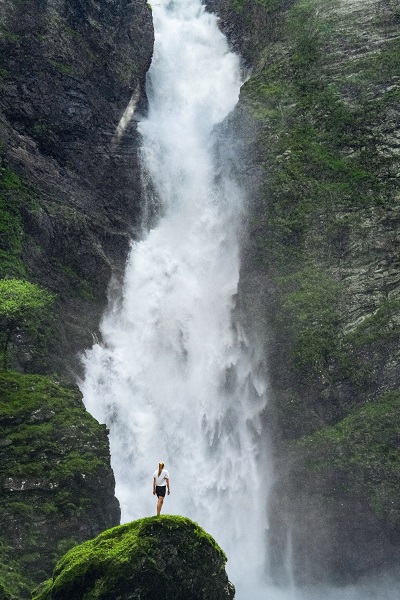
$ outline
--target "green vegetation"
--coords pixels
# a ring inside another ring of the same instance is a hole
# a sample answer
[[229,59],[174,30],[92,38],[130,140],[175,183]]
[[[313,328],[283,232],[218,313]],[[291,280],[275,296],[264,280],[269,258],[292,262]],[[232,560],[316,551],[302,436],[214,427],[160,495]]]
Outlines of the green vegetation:
[[398,477],[400,466],[400,449],[399,442],[400,420],[400,390],[384,394],[377,402],[369,402],[354,411],[336,425],[326,427],[312,435],[291,443],[291,451],[295,456],[302,455],[306,468],[328,476],[333,468],[340,471],[347,491],[360,490],[368,499],[373,510],[398,526],[400,519],[400,501],[398,493]]
[[[381,83],[385,83],[393,77],[397,77],[400,67],[400,42],[397,38],[378,48],[376,52],[366,57],[365,56],[355,57],[354,61],[351,65],[347,64],[343,64],[343,78],[351,76],[351,81],[353,85],[359,85],[360,93],[365,96],[363,86],[367,82],[375,85]],[[399,89],[391,89],[392,97],[399,98]],[[363,97],[363,101],[367,100]]]
[[284,300],[280,316],[280,326],[284,332],[289,327],[290,333],[294,335],[294,356],[296,364],[301,367],[307,366],[316,373],[326,361],[336,344],[337,335],[336,330],[339,321],[338,306],[335,300],[339,290],[339,285],[324,272],[310,267],[307,267],[291,275],[281,278],[280,282]]
[[[109,598],[110,590],[122,597],[126,591],[140,590],[140,597],[147,600],[156,597],[158,589],[163,589],[163,594],[176,600],[190,598],[230,598],[223,589],[223,583],[227,583],[224,567],[226,560],[226,556],[213,539],[196,524],[186,518],[175,516],[162,516],[146,518],[108,530],[94,539],[72,549],[58,563],[53,574],[53,579],[47,582],[32,595],[35,600],[65,599],[69,598],[104,599]],[[179,569],[170,567],[171,564],[179,564]]]
[[385,300],[373,314],[365,319],[353,330],[346,335],[344,339],[345,344],[350,344],[356,348],[361,348],[365,346],[371,345],[377,342],[387,342],[391,339],[396,339],[399,334],[399,328],[398,317],[400,310],[400,299]]
[[0,30],[0,38],[9,43],[16,44],[18,44],[21,40],[21,35],[17,34],[13,32],[4,29]]
[[0,278],[11,277],[24,279],[28,277],[23,257],[24,246],[28,238],[25,232],[22,217],[22,209],[37,210],[38,204],[36,193],[16,172],[6,165],[2,155],[3,149],[0,141]]
[[14,600],[14,598],[9,591],[5,585],[0,581],[0,600]]
[[[88,529],[99,530],[99,515],[104,514],[104,508],[101,504],[108,493],[104,491],[105,481],[108,475],[109,448],[104,429],[83,407],[79,390],[74,386],[64,384],[54,376],[24,375],[18,372],[4,371],[0,373],[0,438],[4,443],[0,447],[0,480],[8,481],[15,490],[11,492],[5,488],[0,500],[0,519],[2,526],[0,533],[0,579],[17,598],[29,597],[28,591],[49,575],[56,559],[83,539],[77,532],[76,522],[83,522]],[[116,522],[116,518],[110,522],[104,515],[104,528]],[[20,481],[26,482],[26,488],[22,493]],[[19,539],[16,546],[15,535]],[[61,519],[63,526],[58,527]]]
[[74,73],[74,67],[70,65],[54,60],[50,60],[50,62],[60,73],[68,75],[73,75]]
[[26,272],[22,259],[23,233],[23,229],[21,215],[21,206],[26,199],[27,191],[18,175],[9,168],[4,165],[0,156],[0,277],[8,276],[24,276]]
[[61,261],[56,259],[53,262],[59,270],[63,272],[68,278],[72,284],[73,289],[73,293],[78,297],[88,301],[95,301],[95,296],[91,284],[87,280],[83,278],[70,266],[66,264]]
[[292,368],[294,377],[310,384],[310,374],[316,381],[334,381],[335,376],[347,379],[361,391],[370,380],[372,371],[367,363],[363,365],[358,350],[372,344],[394,339],[398,332],[395,320],[398,304],[385,302],[353,332],[344,334],[340,327],[342,308],[348,301],[346,288],[338,284],[341,253],[346,250],[347,239],[352,240],[372,210],[382,209],[393,204],[396,192],[396,177],[390,176],[390,161],[378,149],[376,127],[399,102],[399,89],[389,84],[383,93],[365,93],[368,88],[395,78],[400,62],[400,44],[396,40],[367,57],[363,56],[347,62],[339,69],[335,69],[329,53],[342,33],[337,21],[345,17],[313,0],[301,0],[291,6],[285,5],[285,52],[263,53],[264,67],[243,86],[241,96],[257,125],[260,168],[264,170],[264,185],[256,201],[252,223],[258,264],[272,275],[276,288],[276,300],[271,317],[279,329],[280,354]]
[[240,12],[244,12],[252,2],[262,7],[267,12],[273,12],[277,11],[286,5],[288,0],[232,0],[232,7],[235,11]]
[[[4,535],[0,534],[0,600],[14,600],[22,598],[30,599],[32,587],[32,582],[22,566],[19,562],[16,555],[15,548],[4,542]],[[3,516],[9,518],[9,514]],[[4,597],[1,595],[2,591],[5,595]]]
[[20,341],[15,338],[18,333],[18,338],[29,335],[31,337],[35,335],[42,324],[49,308],[54,299],[53,296],[38,286],[30,282],[17,279],[0,279],[0,322],[1,326],[0,345],[0,349],[3,359],[3,368],[6,369],[8,365],[9,344],[19,345]]
[[50,135],[52,130],[51,125],[43,121],[37,121],[32,127],[32,132],[33,136],[40,138],[44,136]]
[[0,68],[0,82],[6,80],[9,76],[10,74],[8,70],[4,68]]
[[[81,395],[76,388],[63,385],[52,377],[33,375],[22,375],[15,372],[7,371],[0,374],[0,412],[4,422],[18,422],[10,431],[8,425],[0,426],[0,434],[11,442],[7,449],[7,474],[62,479],[68,479],[82,473],[88,474],[95,472],[104,465],[104,456],[98,456],[98,447],[94,442],[98,434],[98,423],[88,415],[81,402]],[[93,449],[89,443],[83,454],[78,442],[82,437],[92,439]],[[56,495],[56,504],[60,507],[72,498],[67,493],[66,497]],[[63,447],[63,455],[60,459],[60,442]],[[107,456],[107,447],[103,448]]]

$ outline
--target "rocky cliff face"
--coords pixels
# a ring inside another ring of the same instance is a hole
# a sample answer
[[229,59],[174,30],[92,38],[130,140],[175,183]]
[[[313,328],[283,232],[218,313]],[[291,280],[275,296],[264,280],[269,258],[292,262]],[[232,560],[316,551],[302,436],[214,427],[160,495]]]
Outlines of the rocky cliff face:
[[101,426],[83,408],[80,393],[73,387],[64,385],[55,378],[33,375],[23,375],[9,372],[0,376],[0,505],[1,525],[0,538],[1,555],[0,568],[0,582],[17,597],[30,597],[31,589],[50,574],[56,560],[71,547],[119,523],[120,515],[119,505],[114,495],[114,479],[109,464],[109,446],[105,426]]
[[1,515],[0,550],[0,596],[10,590],[19,597],[27,597],[32,586],[48,576],[56,561],[68,548],[119,522],[119,507],[114,495],[114,480],[110,466],[107,431],[85,412],[77,388],[71,388],[50,377],[20,373],[56,373],[73,380],[80,367],[77,353],[92,344],[104,306],[110,280],[116,280],[123,271],[132,236],[137,231],[140,214],[136,130],[132,112],[146,110],[144,79],[151,59],[153,43],[152,11],[145,0],[73,0],[4,0],[0,7],[0,276],[31,280],[56,296],[55,307],[44,328],[38,327],[35,344],[22,339],[21,331],[10,346],[10,366],[20,372],[0,372],[0,511]]
[[[240,284],[239,309],[258,339],[263,340],[268,358],[272,395],[265,426],[273,429],[277,460],[276,481],[270,504],[271,539],[275,577],[285,579],[285,559],[290,531],[296,580],[353,580],[363,573],[392,565],[399,553],[399,371],[399,191],[399,36],[400,13],[397,0],[211,0],[210,7],[221,15],[221,24],[244,57],[249,73],[232,126],[239,128],[242,157],[241,174],[249,193],[249,223]],[[32,279],[58,295],[49,349],[36,359],[29,351],[13,365],[26,371],[74,373],[79,368],[75,352],[89,346],[105,304],[107,284],[122,272],[131,238],[138,225],[140,210],[135,126],[123,128],[125,109],[145,110],[143,83],[152,52],[153,34],[150,9],[143,0],[66,1],[62,0],[9,0],[0,3],[0,142],[0,274]],[[24,567],[39,570],[37,553],[45,553],[43,539],[48,531],[50,554],[62,539],[80,540],[106,525],[115,508],[98,509],[90,493],[87,506],[94,507],[95,520],[75,496],[81,471],[79,461],[69,480],[55,479],[68,496],[66,504],[41,482],[44,475],[26,471],[24,452],[16,443],[37,426],[57,430],[58,417],[47,394],[38,418],[29,409],[15,430],[17,438],[3,428],[4,449],[16,449],[22,457],[19,473],[14,472],[18,462],[7,462],[2,478],[2,511],[7,523],[4,556],[32,535]],[[88,441],[84,430],[75,446],[70,425],[57,446],[56,463]],[[105,431],[99,428],[95,440],[90,434],[90,456],[97,443],[105,460]],[[65,521],[51,517],[54,508],[65,512]],[[47,458],[47,449],[37,446],[38,454]],[[90,529],[81,528],[80,513]],[[112,487],[109,469],[104,477]]]
[[[153,40],[151,11],[145,1],[112,0],[67,2],[63,0],[9,0],[0,4],[0,69],[1,109],[0,125],[2,189],[0,206],[3,222],[7,224],[0,236],[1,265],[0,275],[26,276],[58,294],[57,317],[47,360],[41,360],[41,370],[77,369],[76,351],[90,345],[105,303],[107,287],[113,274],[118,276],[123,269],[132,235],[137,227],[140,210],[138,198],[139,183],[134,122],[123,128],[121,120],[127,108],[146,109],[143,91],[145,74],[151,59]],[[27,370],[37,370],[40,366],[29,364],[29,358],[23,366]]]
[[249,79],[243,88],[235,122],[241,138],[242,176],[249,191],[249,232],[243,259],[240,298],[241,311],[250,305],[257,335],[264,338],[272,392],[266,427],[273,426],[277,456],[276,481],[270,504],[272,552],[276,579],[285,579],[284,561],[290,534],[293,551],[295,577],[300,582],[327,579],[334,581],[354,580],[363,573],[395,564],[399,556],[399,511],[398,490],[400,474],[399,421],[399,328],[400,322],[398,245],[400,214],[398,184],[400,173],[398,123],[400,107],[399,3],[371,1],[272,0],[249,2],[212,2],[221,15],[221,23],[251,69]]

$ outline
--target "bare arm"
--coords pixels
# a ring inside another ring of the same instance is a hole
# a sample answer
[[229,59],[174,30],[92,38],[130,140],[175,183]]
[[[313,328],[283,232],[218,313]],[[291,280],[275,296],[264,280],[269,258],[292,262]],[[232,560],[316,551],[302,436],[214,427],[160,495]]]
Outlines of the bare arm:
[[157,494],[156,493],[156,478],[153,478],[153,495]]
[[165,478],[167,486],[168,491],[168,495],[170,495],[170,487],[169,478]]

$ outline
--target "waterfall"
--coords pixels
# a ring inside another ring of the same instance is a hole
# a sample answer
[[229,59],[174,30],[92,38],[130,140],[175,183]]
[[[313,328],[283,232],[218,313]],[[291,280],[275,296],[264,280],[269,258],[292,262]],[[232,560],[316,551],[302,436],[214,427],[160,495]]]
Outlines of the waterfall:
[[86,374],[82,387],[86,407],[97,419],[109,426],[112,461],[123,522],[155,514],[155,500],[152,494],[152,474],[160,460],[164,460],[171,476],[171,496],[165,499],[163,512],[191,517],[213,535],[228,555],[228,574],[238,588],[248,588],[244,580],[258,581],[264,565],[265,515],[267,472],[264,466],[260,416],[265,406],[265,384],[253,370],[253,352],[243,330],[233,317],[239,274],[239,241],[243,218],[243,194],[216,149],[218,141],[215,129],[235,107],[242,82],[238,57],[229,50],[226,39],[218,29],[216,17],[206,11],[198,0],[163,0],[153,6],[155,49],[147,83],[149,114],[139,125],[142,142],[143,179],[151,190],[149,214],[157,207],[154,227],[144,231],[142,240],[132,243],[121,299],[107,313],[101,323],[102,343],[94,346],[84,357]]
[[257,348],[253,347],[235,314],[235,295],[238,287],[240,235],[243,225],[244,195],[231,173],[219,141],[216,126],[224,120],[237,103],[241,81],[239,58],[230,51],[214,15],[207,13],[199,0],[162,0],[153,6],[155,33],[154,55],[147,82],[149,112],[139,125],[142,142],[144,217],[142,239],[132,243],[121,297],[111,304],[101,323],[102,342],[94,345],[84,356],[85,379],[80,383],[87,409],[110,429],[111,460],[116,479],[116,494],[121,504],[123,522],[155,514],[156,501],[152,494],[152,474],[161,459],[165,462],[171,477],[171,494],[164,502],[163,513],[184,515],[194,520],[212,534],[228,556],[227,572],[237,591],[237,600],[364,599],[369,598],[394,599],[391,585],[374,587],[296,590],[293,581],[288,589],[277,589],[266,581],[267,495],[270,484],[269,459],[261,419],[266,404],[267,386],[258,373]]

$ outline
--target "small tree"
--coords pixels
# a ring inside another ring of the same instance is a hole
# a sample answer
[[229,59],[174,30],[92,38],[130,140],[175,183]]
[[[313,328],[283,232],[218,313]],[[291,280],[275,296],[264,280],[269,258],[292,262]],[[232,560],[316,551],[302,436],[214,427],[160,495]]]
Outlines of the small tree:
[[12,341],[16,333],[26,332],[38,327],[54,299],[53,295],[50,294],[35,284],[23,280],[15,279],[0,279],[0,324],[1,328],[0,341],[0,349],[3,356],[3,368],[7,370],[8,362],[8,353],[9,345]]

